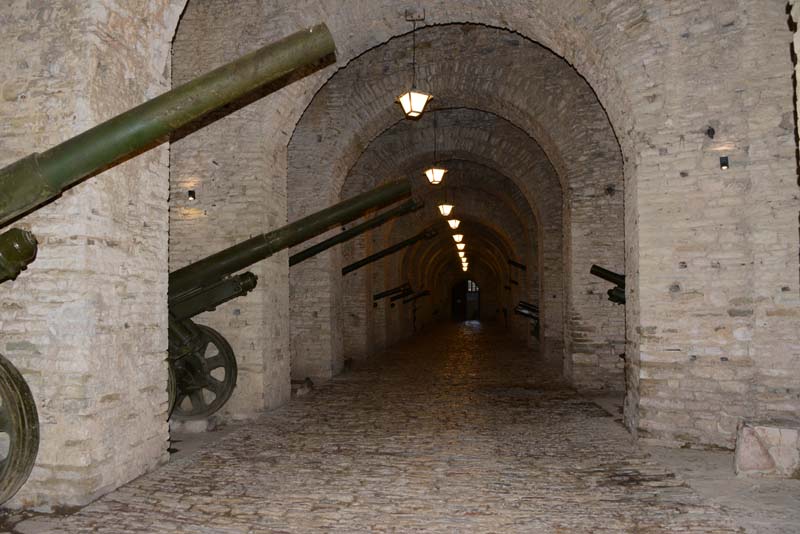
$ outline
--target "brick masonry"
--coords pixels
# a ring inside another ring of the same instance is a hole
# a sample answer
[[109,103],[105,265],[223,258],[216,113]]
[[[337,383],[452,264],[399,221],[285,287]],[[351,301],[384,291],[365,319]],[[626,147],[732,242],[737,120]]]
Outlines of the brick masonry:
[[[0,286],[1,351],[22,371],[35,396],[41,427],[41,442],[37,461],[29,481],[8,505],[27,507],[85,503],[167,460],[166,332],[168,147],[164,145],[75,187],[54,202],[17,223],[34,231],[40,243],[38,258],[18,280]],[[15,1],[2,7],[1,101],[0,165],[48,148],[169,88],[170,45],[183,2],[139,1],[124,3],[70,2],[58,1],[39,3]]]
[[[741,419],[788,417],[800,410],[798,324],[798,202],[789,24],[785,2],[776,0],[634,1],[593,4],[578,0],[450,1],[427,6],[425,27],[418,32],[420,76],[443,108],[465,108],[496,116],[499,124],[482,143],[495,171],[517,185],[497,196],[520,225],[485,241],[503,240],[539,265],[522,290],[548,286],[560,272],[562,321],[545,321],[555,344],[544,351],[563,355],[566,374],[579,388],[621,388],[616,342],[625,337],[626,424],[644,440],[671,445],[732,447]],[[304,26],[326,21],[337,43],[338,63],[172,145],[139,157],[69,191],[64,197],[19,223],[35,231],[43,244],[37,262],[17,281],[1,287],[2,352],[22,370],[34,390],[43,424],[40,458],[16,505],[80,504],[149,469],[164,459],[167,238],[167,177],[170,173],[169,268],[177,267],[357,192],[355,166],[383,141],[398,135],[396,93],[408,80],[409,27],[397,2],[192,0],[183,15],[173,46],[174,81],[181,81]],[[0,139],[2,163],[50,146],[169,87],[169,49],[183,2],[14,2],[2,6],[4,44]],[[354,250],[333,250],[289,272],[284,252],[254,267],[262,282],[256,292],[202,319],[228,336],[241,362],[240,387],[225,412],[227,417],[246,417],[289,400],[289,374],[329,377],[340,369],[347,350],[379,349],[409,334],[411,308],[366,308],[371,320],[344,319],[344,308],[364,309],[336,270]],[[366,271],[354,287],[368,290],[400,284],[405,276],[438,277],[447,263],[419,250],[421,266],[397,259]],[[624,311],[604,300],[608,285],[587,275],[591,262],[628,274],[628,303]],[[535,177],[501,168],[508,153],[538,146]],[[397,222],[367,236],[362,251],[377,250],[413,229]],[[496,252],[475,272],[487,279],[502,271]],[[426,153],[407,153],[407,171],[417,172]],[[368,332],[368,340],[357,347],[347,332]],[[543,201],[557,187],[561,192],[557,207]],[[446,301],[447,289],[439,288],[430,303]],[[465,129],[457,142],[480,142]],[[187,204],[186,189],[197,190],[198,202]],[[730,157],[731,169],[720,170],[721,155]],[[561,255],[549,245],[561,234]],[[448,157],[467,159],[454,147]],[[433,309],[417,312],[432,321]]]

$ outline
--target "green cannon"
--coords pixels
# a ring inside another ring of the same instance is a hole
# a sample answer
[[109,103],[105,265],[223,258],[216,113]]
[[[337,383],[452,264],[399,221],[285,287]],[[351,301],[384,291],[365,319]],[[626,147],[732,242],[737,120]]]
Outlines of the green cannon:
[[[290,76],[311,73],[313,66],[319,66],[331,60],[336,47],[326,25],[322,24],[296,33],[244,56],[110,119],[42,153],[34,153],[0,169],[0,227],[60,196],[63,191],[83,180],[164,142],[170,135],[219,109],[240,99],[257,93],[267,87],[274,90],[283,82],[293,81]],[[9,239],[5,234],[0,239],[0,246]]]
[[192,318],[202,312],[212,310],[224,302],[245,295],[256,287],[257,279],[253,273],[233,274],[284,249],[297,245],[330,229],[361,217],[369,210],[380,208],[407,197],[412,193],[409,181],[401,180],[384,185],[308,216],[271,232],[254,237],[173,272],[169,275],[169,360],[171,372],[171,415],[177,419],[197,419],[206,417],[221,408],[230,397],[236,385],[237,371],[235,356],[228,342],[216,330],[195,323]]
[[402,302],[404,304],[412,303],[424,297],[432,295],[429,290],[423,290],[413,294],[407,298],[403,299]]
[[427,229],[410,238],[389,247],[346,266],[342,270],[342,275],[345,275],[373,262],[377,261],[389,255],[393,254],[422,240],[430,239],[434,237],[438,234],[436,230],[431,229]]
[[529,303],[525,301],[520,301],[513,310],[515,314],[525,317],[531,320],[532,327],[531,334],[538,339],[540,330],[540,315],[539,308],[537,305]]
[[403,284],[394,288],[377,293],[373,295],[373,301],[383,300],[382,299],[405,291],[410,289],[410,284],[407,282]]
[[369,230],[377,227],[393,219],[421,209],[425,205],[422,201],[411,199],[403,204],[385,212],[349,229],[342,231],[341,233],[289,257],[289,265],[293,266],[323,251],[336,245],[347,241]]
[[[332,37],[325,25],[317,25],[270,44],[127,111],[41,153],[36,152],[0,169],[0,228],[61,195],[63,191],[82,181],[162,143],[179,130],[189,131],[200,127],[199,119],[209,120],[211,114],[227,106],[240,107],[308,74],[332,61],[335,47]],[[0,504],[11,498],[28,478],[38,451],[38,416],[32,394],[18,370],[0,355],[0,432],[8,437],[4,460],[0,461]],[[19,229],[12,229],[0,235],[0,283],[14,279],[36,258],[37,242],[32,233]],[[216,291],[230,291],[228,287],[217,286]],[[254,280],[241,280],[246,285]],[[191,306],[184,303],[184,312]]]
[[590,267],[590,274],[603,279],[616,285],[617,286],[607,291],[609,301],[619,304],[626,304],[625,293],[625,275],[616,273],[594,264]]

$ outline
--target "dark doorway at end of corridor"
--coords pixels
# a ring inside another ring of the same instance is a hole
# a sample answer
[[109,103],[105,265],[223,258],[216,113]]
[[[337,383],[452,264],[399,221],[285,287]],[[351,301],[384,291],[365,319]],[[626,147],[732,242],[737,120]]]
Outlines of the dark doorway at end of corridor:
[[452,289],[452,310],[451,315],[453,320],[459,322],[470,320],[480,320],[480,293],[479,286],[473,280],[464,280],[455,284]]

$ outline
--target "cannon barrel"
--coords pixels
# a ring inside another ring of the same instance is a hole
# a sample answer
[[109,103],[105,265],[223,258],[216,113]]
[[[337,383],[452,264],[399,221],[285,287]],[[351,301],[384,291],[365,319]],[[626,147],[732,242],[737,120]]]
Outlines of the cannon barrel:
[[402,285],[373,295],[373,300],[375,301],[380,300],[386,297],[391,296],[397,293],[403,292],[405,290],[410,288],[410,284],[407,282]]
[[430,239],[437,235],[437,231],[431,229],[427,229],[418,234],[369,256],[346,266],[342,270],[342,275],[345,275],[358,269],[364,266],[412,245],[421,240]]
[[515,261],[511,259],[508,259],[508,264],[521,270],[526,270],[526,265]]
[[14,228],[0,235],[0,283],[10,279],[13,280],[35,259],[37,251],[37,242],[33,234],[22,229]]
[[424,206],[423,202],[412,199],[398,206],[349,229],[343,231],[339,234],[290,256],[288,265],[292,266],[318,254],[323,251],[336,245],[347,241],[371,229],[379,226],[394,218],[407,214],[420,209]]
[[359,218],[368,210],[382,207],[407,197],[411,195],[411,184],[406,180],[400,180],[386,184],[291,223],[271,232],[256,236],[173,272],[169,275],[169,297],[173,298],[193,289],[211,284],[224,277],[234,273],[268,257],[281,250],[293,246],[322,233],[337,225],[343,224]]
[[390,302],[394,302],[398,300],[403,299],[410,296],[414,293],[412,289],[408,287],[401,292],[397,294],[396,294],[390,298]]
[[531,310],[517,306],[514,309],[514,313],[528,318],[534,320],[539,320],[539,316],[538,312],[535,312]]
[[0,225],[60,195],[62,191],[89,176],[163,142],[169,134],[221,107],[281,79],[302,68],[331,56],[336,51],[332,37],[324,23],[296,33],[244,56],[125,112],[74,137],[42,153],[34,153],[0,170]]
[[409,297],[404,299],[402,302],[404,304],[410,303],[415,301],[426,296],[428,296],[432,293],[428,290],[424,290],[414,294]]
[[590,269],[590,274],[599,277],[616,285],[623,289],[625,288],[625,275],[616,273],[612,271],[606,269],[597,265],[592,265]]

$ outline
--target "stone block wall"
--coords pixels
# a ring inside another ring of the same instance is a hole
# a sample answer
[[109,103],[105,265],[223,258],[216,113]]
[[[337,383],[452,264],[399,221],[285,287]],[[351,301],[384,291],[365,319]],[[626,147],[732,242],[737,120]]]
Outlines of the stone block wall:
[[[314,83],[314,75],[284,88],[175,143],[172,151],[170,268],[175,269],[255,235],[279,228],[287,223],[286,149],[292,129],[281,124],[295,122],[302,111],[302,101]],[[199,317],[197,321],[219,329],[231,344],[239,362],[239,384],[223,413],[235,418],[250,417],[260,410],[284,404],[290,398],[289,287],[288,250],[257,264],[251,269],[259,278],[259,284],[254,293],[221,306],[217,311]],[[275,17],[253,15],[269,9],[260,2],[252,0],[240,2],[214,1],[191,2],[182,19],[174,44],[175,80],[185,80],[303,28],[304,24]],[[190,204],[185,193],[190,189],[197,191],[197,200]]]
[[[34,393],[41,425],[41,440],[37,461],[29,481],[7,506],[42,507],[84,504],[167,460],[166,332],[168,147],[163,145],[68,190],[61,198],[19,221],[16,225],[33,230],[40,242],[38,258],[21,277],[0,287],[0,349],[20,370]],[[0,85],[0,166],[36,151],[42,151],[170,88],[170,43],[184,2],[168,0],[119,2],[57,1],[36,3],[15,1],[0,5],[2,23],[0,67],[4,75]]]

